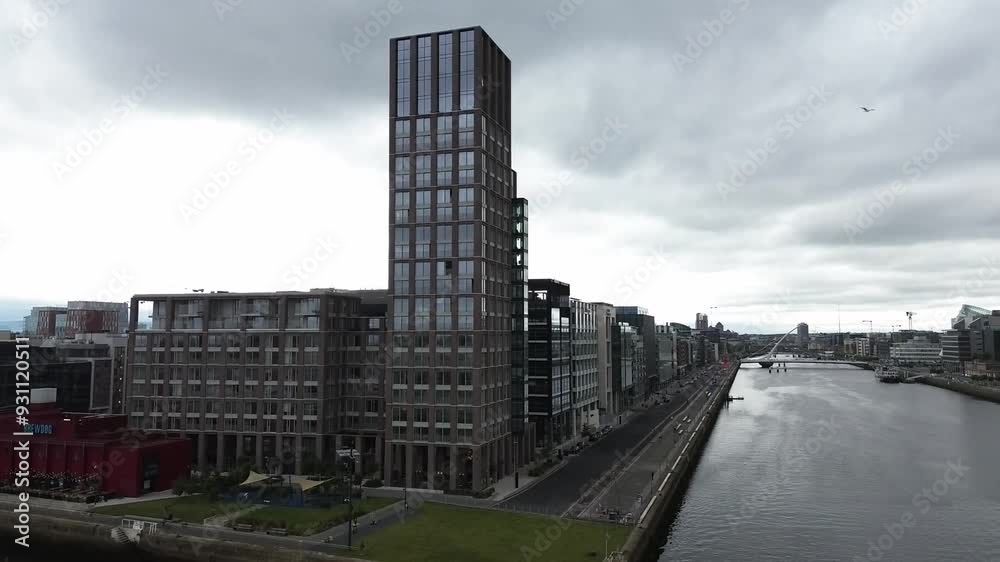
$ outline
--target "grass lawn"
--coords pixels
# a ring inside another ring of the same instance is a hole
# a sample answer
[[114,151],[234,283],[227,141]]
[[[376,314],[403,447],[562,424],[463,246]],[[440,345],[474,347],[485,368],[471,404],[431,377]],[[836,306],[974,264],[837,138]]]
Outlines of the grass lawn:
[[[348,506],[344,504],[333,508],[287,507],[266,507],[246,514],[238,518],[236,522],[242,524],[249,524],[261,529],[273,527],[278,528],[287,528],[289,533],[293,535],[311,535],[322,531],[346,521],[348,517]],[[369,498],[353,504],[355,518],[399,501],[387,498]]]
[[[194,495],[131,503],[97,508],[93,510],[95,513],[107,515],[125,516],[129,515],[152,518],[165,518],[168,510],[173,516],[174,520],[177,520],[201,524],[205,518],[227,513],[222,502],[210,502],[205,495]],[[229,513],[240,509],[240,504],[231,504]]]
[[522,560],[558,562],[602,561],[604,556],[606,532],[610,534],[607,547],[612,551],[624,543],[631,528],[572,520],[563,520],[558,524],[555,519],[542,516],[452,506],[427,502],[420,512],[403,523],[393,525],[364,538],[365,549],[359,556],[381,562],[409,561],[420,562],[458,561],[467,562],[508,562]]

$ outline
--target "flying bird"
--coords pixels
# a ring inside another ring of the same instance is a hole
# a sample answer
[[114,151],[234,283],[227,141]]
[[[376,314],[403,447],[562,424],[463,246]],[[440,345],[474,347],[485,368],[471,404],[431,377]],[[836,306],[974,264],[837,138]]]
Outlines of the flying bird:
[[861,106],[860,109],[867,113],[870,112],[874,111],[877,109]]

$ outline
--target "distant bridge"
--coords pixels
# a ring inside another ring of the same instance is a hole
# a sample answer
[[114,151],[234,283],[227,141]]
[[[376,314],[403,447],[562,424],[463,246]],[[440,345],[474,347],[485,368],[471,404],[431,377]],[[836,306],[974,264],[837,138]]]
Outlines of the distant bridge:
[[781,344],[796,328],[795,327],[778,340],[768,353],[761,355],[752,357],[748,357],[741,359],[741,363],[757,363],[763,368],[770,368],[776,364],[803,364],[826,365],[850,365],[865,369],[872,369],[871,365],[865,362],[842,360],[828,360],[816,358],[793,357],[789,358],[785,357],[779,357],[776,353],[778,348]]

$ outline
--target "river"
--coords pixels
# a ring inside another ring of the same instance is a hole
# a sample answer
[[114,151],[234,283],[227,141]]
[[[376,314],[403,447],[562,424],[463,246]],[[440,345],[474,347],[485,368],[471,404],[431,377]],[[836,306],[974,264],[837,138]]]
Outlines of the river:
[[846,366],[789,365],[787,372],[771,372],[753,365],[741,368],[730,394],[745,397],[723,410],[673,517],[666,521],[658,539],[659,548],[648,560],[829,560],[932,561],[945,560],[1000,561],[1000,405],[920,384],[886,384],[875,381],[872,372]]

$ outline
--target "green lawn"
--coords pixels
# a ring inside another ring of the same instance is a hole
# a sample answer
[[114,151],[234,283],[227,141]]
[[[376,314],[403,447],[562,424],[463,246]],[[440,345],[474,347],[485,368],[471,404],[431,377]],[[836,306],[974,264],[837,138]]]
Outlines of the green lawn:
[[234,512],[245,506],[235,503],[225,506],[220,502],[210,502],[205,495],[194,495],[109,506],[93,509],[94,513],[119,516],[137,516],[151,518],[166,518],[169,511],[175,520],[197,523],[202,523],[204,519],[228,512]]
[[[236,523],[253,525],[260,529],[273,527],[278,528],[288,528],[289,534],[298,535],[311,535],[322,531],[346,521],[348,517],[348,506],[345,504],[332,508],[286,507],[267,507],[245,514],[237,519]],[[355,501],[353,505],[355,518],[399,501],[386,498],[369,498],[359,502]]]
[[607,543],[610,551],[622,546],[631,528],[572,520],[558,520],[549,517],[443,505],[427,502],[415,516],[408,517],[405,523],[395,524],[362,539],[366,549],[359,554],[363,557],[381,562],[430,562],[451,561],[474,562],[507,562],[523,560],[558,562],[600,561],[604,559],[606,534],[611,534]]

